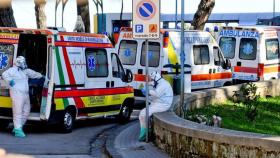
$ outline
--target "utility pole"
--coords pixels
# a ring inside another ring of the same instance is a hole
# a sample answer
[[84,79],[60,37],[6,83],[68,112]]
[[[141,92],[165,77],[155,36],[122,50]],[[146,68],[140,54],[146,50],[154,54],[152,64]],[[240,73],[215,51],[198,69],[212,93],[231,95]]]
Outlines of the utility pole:
[[275,17],[275,0],[273,0],[273,20]]
[[175,9],[176,9],[175,12],[175,29],[179,28],[177,27],[178,21],[178,0],[176,0]]
[[184,36],[184,31],[185,33],[184,28],[184,0],[181,0],[181,52],[180,56],[181,62],[181,85],[180,92],[181,90],[180,97],[180,106],[183,107],[184,101],[184,64],[185,60],[184,43],[185,43],[184,40],[185,39]]

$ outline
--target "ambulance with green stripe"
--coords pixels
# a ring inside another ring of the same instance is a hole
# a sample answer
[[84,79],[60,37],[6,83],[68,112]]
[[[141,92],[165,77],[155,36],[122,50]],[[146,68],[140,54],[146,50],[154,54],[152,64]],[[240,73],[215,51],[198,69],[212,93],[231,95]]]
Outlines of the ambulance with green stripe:
[[[185,82],[187,86],[190,81],[191,83],[191,87],[185,87],[186,92],[190,92],[192,90],[197,90],[207,88],[219,87],[221,86],[230,85],[232,81],[232,74],[230,68],[230,61],[224,59],[223,55],[220,50],[219,46],[209,32],[199,31],[185,31],[185,61],[184,66],[186,66],[185,73]],[[166,79],[169,80],[174,90],[175,94],[179,92],[178,88],[180,83],[178,79],[180,71],[180,38],[181,38],[179,30],[161,30],[160,39],[156,40],[149,40],[149,71],[156,71],[161,72]],[[118,53],[124,67],[129,69],[133,72],[134,78],[133,82],[131,84],[135,89],[135,96],[141,96],[141,91],[139,90],[145,86],[145,67],[146,47],[145,40],[135,40],[132,36],[132,28],[121,28],[120,35],[117,44],[115,48]]]
[[[13,65],[13,60],[18,56],[25,56],[28,67],[45,75],[47,79],[44,81],[29,80],[30,91],[31,113],[28,120],[38,121],[42,121],[50,123],[59,123],[62,130],[69,132],[71,131],[75,120],[112,116],[117,116],[121,122],[126,122],[129,120],[134,102],[134,90],[127,83],[132,81],[132,72],[124,69],[117,55],[114,51],[113,46],[107,36],[98,34],[59,32],[52,30],[23,29],[7,28],[0,28],[0,74]],[[2,122],[12,118],[12,103],[9,94],[8,86],[0,77],[0,118]]]

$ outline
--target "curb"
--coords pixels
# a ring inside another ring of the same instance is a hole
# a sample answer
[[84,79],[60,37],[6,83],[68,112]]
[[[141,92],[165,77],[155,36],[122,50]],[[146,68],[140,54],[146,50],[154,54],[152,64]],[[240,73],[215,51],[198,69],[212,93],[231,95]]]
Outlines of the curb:
[[106,155],[110,158],[122,158],[121,154],[118,152],[114,145],[115,140],[116,138],[121,132],[122,131],[132,125],[136,123],[137,121],[137,119],[136,119],[134,120],[133,120],[127,124],[120,127],[112,131],[110,131],[114,134],[110,134],[107,138],[105,144],[105,151]]

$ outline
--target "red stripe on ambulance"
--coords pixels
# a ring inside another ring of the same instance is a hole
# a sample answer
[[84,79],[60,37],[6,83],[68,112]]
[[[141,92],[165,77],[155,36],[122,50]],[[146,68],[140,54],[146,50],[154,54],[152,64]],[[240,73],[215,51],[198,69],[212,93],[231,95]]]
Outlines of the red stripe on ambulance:
[[132,87],[121,87],[119,88],[103,88],[97,89],[75,90],[65,90],[55,91],[54,98],[69,98],[74,97],[72,98],[79,97],[96,96],[110,95],[123,94],[133,93],[134,91]]
[[113,48],[113,45],[109,43],[93,43],[77,42],[73,42],[61,41],[59,42],[55,42],[55,46],[68,47],[85,47],[100,48]]
[[[69,77],[69,81],[71,85],[72,84],[75,85],[76,83],[73,73],[70,63],[70,62],[67,52],[66,47],[62,47],[63,51],[63,54],[66,66],[67,72]],[[79,108],[83,108],[84,106],[84,104],[82,100],[80,99],[82,98],[74,98],[75,103],[78,109]],[[76,87],[72,87],[71,90],[73,90],[77,89]],[[64,37],[62,36],[61,35],[61,40],[64,41]]]
[[258,73],[258,68],[248,67],[235,66],[234,68],[234,72],[238,72],[251,73]]
[[208,74],[204,74],[192,75],[191,77],[191,81],[198,81],[211,80],[226,79],[232,78],[232,73],[228,72],[224,72],[226,73],[218,73]]

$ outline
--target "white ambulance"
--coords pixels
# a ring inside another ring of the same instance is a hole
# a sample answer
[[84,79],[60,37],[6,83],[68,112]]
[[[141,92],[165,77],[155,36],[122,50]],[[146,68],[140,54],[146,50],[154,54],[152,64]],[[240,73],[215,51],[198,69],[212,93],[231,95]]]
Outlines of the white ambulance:
[[280,27],[266,26],[249,26],[243,27],[222,27],[218,34],[218,41],[225,58],[230,59],[233,67],[233,79],[235,83],[254,81],[266,80],[273,79],[278,79],[280,76],[280,71],[279,62],[280,58],[279,53]]
[[[127,83],[132,81],[132,73],[128,70],[125,71],[118,57],[114,52],[113,46],[110,41],[105,35],[93,34],[60,32],[49,30],[15,29],[13,28],[0,28],[0,74],[13,65],[13,60],[18,56],[25,56],[28,67],[45,75],[47,79],[46,81],[39,81],[29,80],[30,89],[31,113],[28,120],[60,123],[60,128],[66,132],[71,132],[75,120],[111,116],[118,116],[121,122],[128,122],[134,102],[134,90]],[[9,94],[8,86],[0,77],[0,118],[2,123],[12,118],[12,103]]]
[[[210,33],[201,31],[185,31],[185,61],[184,65],[191,66],[184,71],[191,71],[191,89],[196,90],[200,89],[218,87],[231,84],[232,80],[232,74],[230,68],[230,63],[224,59],[219,47],[215,40]],[[157,71],[162,73],[165,78],[169,80],[174,89],[178,92],[178,83],[175,82],[181,69],[175,69],[180,67],[180,31],[176,30],[161,30],[160,40],[149,40],[149,71]],[[145,68],[146,46],[144,40],[134,40],[132,37],[132,28],[122,28],[120,34],[119,39],[116,45],[116,50],[124,67],[130,69],[134,75],[134,79],[131,84],[135,90],[135,96],[141,96],[141,91],[139,90],[145,86]],[[190,74],[185,73],[187,79]],[[184,89],[190,88],[189,86]]]

